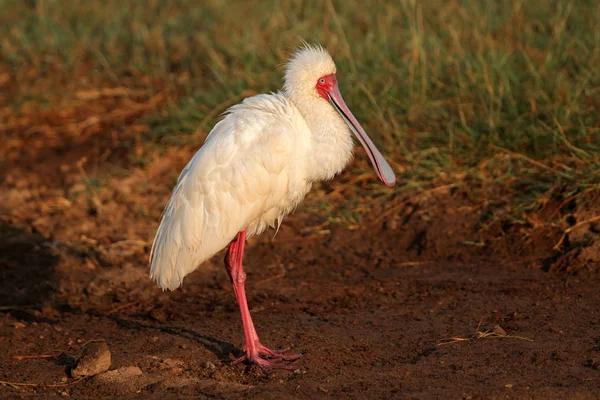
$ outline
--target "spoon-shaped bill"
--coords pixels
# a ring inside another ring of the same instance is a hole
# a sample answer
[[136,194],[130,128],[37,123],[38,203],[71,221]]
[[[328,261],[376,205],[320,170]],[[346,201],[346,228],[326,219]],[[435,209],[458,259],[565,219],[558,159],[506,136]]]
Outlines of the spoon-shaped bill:
[[331,104],[341,116],[365,149],[368,155],[378,177],[389,187],[393,187],[396,182],[396,177],[391,167],[379,151],[346,105],[336,84],[329,92],[329,99]]

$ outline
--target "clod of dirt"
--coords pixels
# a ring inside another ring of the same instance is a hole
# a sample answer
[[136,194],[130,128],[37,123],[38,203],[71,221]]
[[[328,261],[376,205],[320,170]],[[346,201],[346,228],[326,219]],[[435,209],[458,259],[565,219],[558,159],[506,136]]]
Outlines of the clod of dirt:
[[84,346],[81,357],[77,360],[76,367],[71,372],[72,378],[78,378],[89,377],[106,372],[110,368],[111,362],[111,354],[105,341],[93,341]]

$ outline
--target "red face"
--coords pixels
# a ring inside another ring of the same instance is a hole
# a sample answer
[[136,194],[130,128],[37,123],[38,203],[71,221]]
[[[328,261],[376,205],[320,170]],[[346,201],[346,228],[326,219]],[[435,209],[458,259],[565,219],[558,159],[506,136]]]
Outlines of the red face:
[[331,74],[322,77],[318,79],[315,86],[320,96],[329,102],[329,94],[334,87],[337,87],[337,80],[335,74]]

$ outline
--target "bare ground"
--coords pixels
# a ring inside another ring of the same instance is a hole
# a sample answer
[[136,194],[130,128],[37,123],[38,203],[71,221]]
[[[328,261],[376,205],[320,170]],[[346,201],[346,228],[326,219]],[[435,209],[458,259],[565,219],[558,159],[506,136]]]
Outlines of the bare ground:
[[[305,210],[287,219],[276,237],[269,233],[252,239],[247,246],[248,298],[262,343],[303,353],[296,372],[273,371],[267,374],[258,369],[229,365],[241,353],[242,331],[237,308],[219,254],[187,278],[179,291],[162,293],[147,278],[148,247],[174,178],[194,149],[183,148],[152,155],[142,169],[124,162],[130,152],[144,153],[134,138],[146,130],[143,126],[123,131],[113,127],[110,120],[83,136],[71,137],[67,128],[60,137],[49,137],[43,129],[23,135],[15,129],[4,144],[0,202],[0,368],[0,394],[3,398],[65,396],[80,398],[326,398],[597,398],[600,392],[599,235],[593,209],[569,207],[566,226],[543,224],[532,215],[528,226],[497,224],[482,231],[488,212],[461,187],[443,187],[426,195],[393,198],[385,209],[375,209],[358,229],[347,230]],[[83,344],[98,339],[106,340],[112,354],[112,372],[82,380],[72,379],[69,371]],[[58,125],[48,117],[28,123],[37,126]],[[564,238],[563,231],[581,222]]]

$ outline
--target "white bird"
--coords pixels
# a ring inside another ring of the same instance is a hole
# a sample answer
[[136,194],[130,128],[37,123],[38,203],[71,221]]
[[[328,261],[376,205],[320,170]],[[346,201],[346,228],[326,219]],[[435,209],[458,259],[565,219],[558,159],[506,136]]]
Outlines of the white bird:
[[225,259],[225,266],[240,308],[245,339],[245,354],[234,363],[244,361],[264,367],[291,367],[276,361],[297,359],[300,355],[285,355],[283,350],[272,350],[262,345],[254,327],[247,304],[244,285],[246,278],[242,265],[245,238],[261,233],[268,227],[279,227],[282,218],[293,210],[310,190],[313,182],[331,179],[343,169],[351,159],[353,151],[352,131],[364,147],[379,178],[390,187],[395,185],[396,179],[393,171],[347,107],[339,91],[336,76],[336,67],[329,53],[321,47],[305,45],[292,56],[286,67],[283,92],[253,96],[230,108],[223,119],[215,125],[203,145],[184,168],[165,208],[150,255],[150,276],[163,289],[175,289],[181,285],[184,277],[229,244]]

